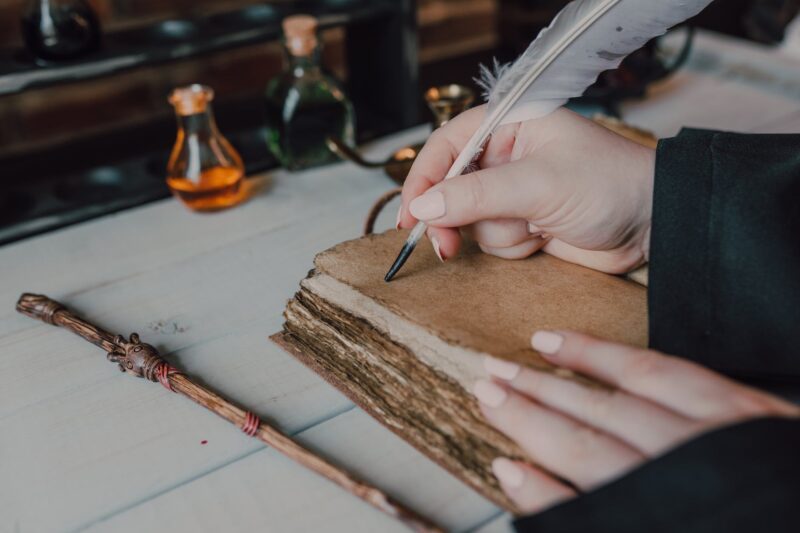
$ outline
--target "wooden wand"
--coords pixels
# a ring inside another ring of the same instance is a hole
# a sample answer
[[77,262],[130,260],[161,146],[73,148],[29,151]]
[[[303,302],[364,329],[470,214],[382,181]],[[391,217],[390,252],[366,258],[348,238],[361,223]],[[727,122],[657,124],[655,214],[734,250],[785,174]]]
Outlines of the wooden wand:
[[414,531],[429,533],[444,531],[429,520],[395,501],[382,491],[357,479],[350,474],[303,447],[272,426],[263,422],[254,414],[232,403],[210,390],[194,382],[186,375],[168,364],[150,344],[142,343],[136,333],[131,334],[129,340],[120,335],[114,335],[84,320],[70,311],[62,304],[45,296],[26,293],[21,295],[16,307],[18,312],[52,325],[66,328],[107,352],[107,359],[119,365],[120,370],[134,376],[161,383],[168,390],[185,396],[242,429],[246,435],[257,438],[300,464],[332,481],[377,509],[398,520]]

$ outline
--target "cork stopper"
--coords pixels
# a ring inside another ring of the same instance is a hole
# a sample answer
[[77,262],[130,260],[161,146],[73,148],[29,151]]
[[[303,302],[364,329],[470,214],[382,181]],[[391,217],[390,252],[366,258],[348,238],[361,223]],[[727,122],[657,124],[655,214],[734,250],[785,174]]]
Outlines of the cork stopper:
[[315,17],[307,15],[293,15],[284,19],[282,23],[286,46],[290,54],[294,56],[306,56],[311,55],[317,46],[317,33],[318,22]]
[[175,88],[170,94],[168,98],[169,103],[173,105],[176,111],[180,115],[189,115],[201,113],[205,111],[208,105],[214,99],[214,91],[210,87],[199,84],[192,84],[192,85]]

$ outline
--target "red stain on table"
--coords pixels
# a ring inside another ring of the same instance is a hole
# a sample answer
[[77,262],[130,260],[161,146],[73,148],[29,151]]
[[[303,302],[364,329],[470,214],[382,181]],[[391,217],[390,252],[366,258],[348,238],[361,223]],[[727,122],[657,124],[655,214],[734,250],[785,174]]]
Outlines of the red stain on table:
[[208,441],[204,439],[205,440],[201,440],[200,444],[202,445],[206,445],[208,442]]

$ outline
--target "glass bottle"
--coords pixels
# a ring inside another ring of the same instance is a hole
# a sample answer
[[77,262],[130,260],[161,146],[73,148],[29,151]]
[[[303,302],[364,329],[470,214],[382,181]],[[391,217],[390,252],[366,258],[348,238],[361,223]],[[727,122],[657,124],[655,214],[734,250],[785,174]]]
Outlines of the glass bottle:
[[210,103],[213,99],[214,93],[212,89],[203,85],[196,84],[172,90],[168,101],[174,106],[178,123],[178,134],[167,165],[167,184],[173,193],[191,209],[199,211],[217,210],[235,205],[243,199],[244,193],[242,183],[244,175],[244,165],[239,155],[219,131],[216,125]]
[[317,35],[317,19],[306,15],[295,15],[283,20],[284,42],[289,67],[270,81],[266,89],[267,129],[267,142],[270,150],[288,170],[298,170],[334,161],[338,158],[326,146],[326,136],[336,136],[351,146],[355,144],[353,108],[337,81],[323,70],[320,64],[321,49]]
[[50,61],[68,60],[94,50],[98,47],[100,39],[100,27],[97,15],[85,0],[30,0],[21,20],[23,38],[27,47],[35,57]]

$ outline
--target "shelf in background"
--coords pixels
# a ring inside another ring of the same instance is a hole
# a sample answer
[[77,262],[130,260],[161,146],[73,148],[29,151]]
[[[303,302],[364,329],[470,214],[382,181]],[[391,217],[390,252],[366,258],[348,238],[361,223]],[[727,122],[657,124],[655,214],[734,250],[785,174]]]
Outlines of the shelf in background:
[[[120,147],[124,144],[144,145],[144,139],[173,134],[173,129],[162,122],[155,122],[95,138],[77,140],[49,151],[46,158],[32,154],[0,162],[8,175],[25,175],[28,179],[18,180],[0,191],[0,246],[70,225],[138,206],[167,197],[171,194],[164,182],[170,142],[161,143],[165,148],[127,155]],[[240,117],[248,114],[250,119],[239,123],[237,127],[225,132],[226,136],[243,159],[248,177],[280,166],[267,149],[265,128],[256,112],[258,102],[242,101],[222,108]],[[355,106],[360,125],[358,140],[364,143],[397,130],[396,124],[378,111],[360,106]],[[80,166],[81,154],[102,152],[92,165]],[[80,165],[61,172],[53,169],[66,169],[69,163]]]
[[281,19],[295,13],[309,13],[319,18],[321,28],[344,26],[390,14],[395,9],[390,2],[370,0],[295,1],[291,4],[256,4],[234,11],[217,13],[204,17],[171,19],[140,27],[111,32],[104,35],[102,49],[72,62],[39,64],[20,49],[0,50],[0,96],[18,93],[28,89],[46,87],[94,78],[140,67],[186,59],[232,48],[276,40],[281,36]]
[[[70,64],[40,65],[21,57],[19,50],[0,50],[0,96],[35,91],[47,98],[46,86],[58,91],[58,87],[131,70],[192,58],[202,60],[214,53],[267,43],[281,38],[281,20],[292,13],[309,13],[319,20],[321,29],[344,27],[343,63],[346,69],[345,88],[355,107],[359,143],[418,124],[419,99],[415,0],[308,0],[256,4],[236,10],[187,18],[164,20],[105,34],[102,50]],[[0,245],[163,198],[169,195],[163,179],[169,149],[174,141],[174,118],[163,113],[119,127],[71,137],[45,146],[36,146],[0,157],[0,183]],[[260,87],[215,101],[215,113],[224,134],[243,156],[249,176],[278,166],[268,151],[264,139],[265,118]],[[91,93],[79,96],[91,102]]]

